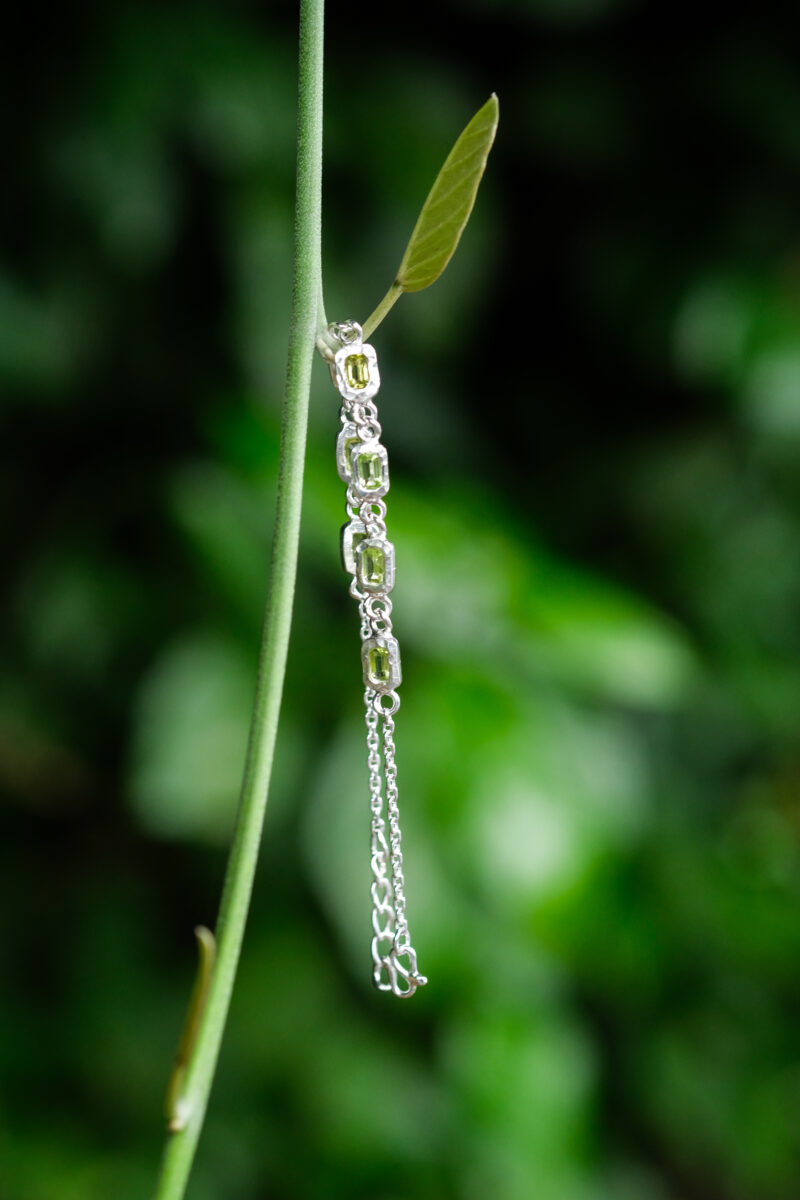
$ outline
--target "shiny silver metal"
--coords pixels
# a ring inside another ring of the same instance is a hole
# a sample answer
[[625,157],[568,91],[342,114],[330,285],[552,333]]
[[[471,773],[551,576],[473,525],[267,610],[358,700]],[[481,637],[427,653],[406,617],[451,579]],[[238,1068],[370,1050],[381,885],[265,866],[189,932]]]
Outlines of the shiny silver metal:
[[349,483],[352,478],[352,465],[350,459],[350,451],[353,445],[361,440],[355,423],[348,421],[344,421],[337,439],[336,452],[337,469],[340,477],[344,482]]
[[396,638],[383,634],[368,638],[362,643],[362,662],[365,686],[370,687],[373,691],[382,693],[396,690],[402,681],[399,645]]
[[351,319],[344,322],[330,324],[329,331],[332,338],[342,346],[351,345],[357,343],[361,343],[363,334],[361,325],[355,321]]
[[341,527],[341,556],[343,569],[348,574],[355,577],[356,569],[355,551],[360,541],[368,536],[365,525],[358,517],[354,517]]
[[395,552],[393,543],[380,536],[368,536],[359,541],[355,553],[356,581],[361,591],[368,594],[385,595],[393,590],[395,578]]
[[[372,941],[373,982],[378,989],[406,999],[428,981],[419,971],[407,924],[393,719],[401,703],[397,690],[401,681],[399,645],[392,632],[392,603],[389,593],[394,585],[394,548],[387,536],[385,494],[389,487],[388,455],[380,441],[381,429],[374,397],[381,383],[375,350],[363,343],[361,327],[350,321],[330,326],[329,336],[338,347],[333,353],[331,374],[342,400],[336,458],[339,475],[347,485],[345,508],[348,520],[342,530],[342,558],[346,573],[351,576],[350,591],[359,607],[365,687],[364,693],[368,773],[371,811]],[[377,548],[386,556],[383,577],[376,580],[366,567],[365,554]]]
[[[352,342],[344,344],[335,353],[331,370],[335,384],[342,398],[354,403],[363,403],[373,398],[380,388],[380,376],[377,363],[377,357],[373,347],[355,338]],[[354,372],[353,367],[358,367]]]
[[366,441],[356,440],[350,447],[351,486],[362,501],[383,497],[390,488],[388,461],[388,454],[385,447],[375,438]]

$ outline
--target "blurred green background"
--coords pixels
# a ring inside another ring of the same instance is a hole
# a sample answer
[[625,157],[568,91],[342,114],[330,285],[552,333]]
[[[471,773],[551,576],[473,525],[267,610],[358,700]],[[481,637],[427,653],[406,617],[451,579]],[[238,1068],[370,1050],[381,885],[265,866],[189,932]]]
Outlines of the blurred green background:
[[[357,621],[337,559],[343,492],[332,461],[338,404],[321,362],[315,368],[300,573],[279,751],[252,914],[212,1103],[189,1194],[193,1200],[795,1200],[800,1192],[800,247],[800,93],[790,11],[608,0],[474,0],[408,12],[330,4],[327,58],[325,267],[328,316],[364,318],[387,287],[428,186],[457,133],[493,89],[501,96],[501,129],[474,217],[451,267],[431,292],[403,299],[374,339],[382,367],[381,413],[394,474],[388,514],[399,561],[395,612],[406,672],[397,734],[411,926],[429,987],[404,1006],[370,990],[368,826]],[[4,586],[0,696],[0,1090],[1,1200],[140,1200],[152,1188],[162,1137],[161,1105],[194,971],[193,925],[214,922],[244,750],[267,573],[288,313],[294,158],[295,8],[289,4],[121,2],[70,5],[5,36],[1,54],[0,359]]]

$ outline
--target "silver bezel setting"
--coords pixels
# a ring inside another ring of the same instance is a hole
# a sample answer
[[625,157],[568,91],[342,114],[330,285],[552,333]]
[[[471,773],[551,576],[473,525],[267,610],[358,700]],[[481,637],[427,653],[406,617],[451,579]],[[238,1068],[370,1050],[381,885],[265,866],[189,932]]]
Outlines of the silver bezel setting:
[[[356,341],[341,347],[335,354],[333,365],[335,385],[343,398],[350,402],[361,403],[373,398],[377,393],[380,387],[380,377],[375,349],[370,345]],[[369,372],[369,380],[363,388],[353,388],[348,384],[345,365],[347,358],[363,353],[367,360]]]
[[[392,691],[400,685],[402,678],[398,640],[390,636],[378,636],[373,638],[365,640],[362,645],[362,659],[364,685],[381,694]],[[386,649],[388,654],[389,676],[388,680],[377,680],[370,674],[369,659],[370,650],[379,649]]]
[[353,540],[356,535],[366,536],[366,527],[361,520],[354,518],[341,527],[340,543],[342,566],[346,573],[352,576],[356,576],[355,550],[353,544]]
[[[357,496],[363,500],[383,497],[389,489],[388,455],[385,447],[376,439],[371,439],[351,447],[350,456],[351,477],[349,481]],[[364,488],[360,483],[356,466],[356,456],[364,453],[374,453],[379,456],[382,468],[382,481],[376,488]]]
[[[359,543],[355,551],[355,575],[358,587],[361,591],[372,594],[388,594],[393,589],[395,580],[395,551],[393,543],[381,537],[366,538]],[[380,584],[371,584],[364,578],[364,554],[371,549],[379,549],[383,551],[385,564],[384,579]]]
[[352,476],[352,465],[346,443],[360,440],[357,427],[354,422],[348,422],[343,425],[337,438],[336,451],[336,460],[339,477],[345,482],[350,483]]

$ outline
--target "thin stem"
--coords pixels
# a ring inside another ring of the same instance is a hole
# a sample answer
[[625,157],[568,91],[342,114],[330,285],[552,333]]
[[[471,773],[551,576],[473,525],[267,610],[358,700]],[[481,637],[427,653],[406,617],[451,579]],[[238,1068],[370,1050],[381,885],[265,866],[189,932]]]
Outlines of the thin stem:
[[327,331],[328,327],[328,321],[326,316],[324,300],[322,274],[320,270],[317,312],[317,333],[318,337]]
[[238,812],[217,924],[217,958],[180,1098],[183,1128],[168,1135],[155,1200],[179,1200],[184,1194],[202,1126],[215,1071],[237,969],[255,873],[273,759],[287,655],[295,586],[310,383],[317,326],[321,271],[321,189],[323,42],[324,0],[300,0],[297,180],[295,217],[294,278],[287,372],[282,417],[280,459],[272,560],[255,698]]
[[363,324],[363,335],[366,339],[374,332],[403,293],[403,288],[395,281],[376,308]]

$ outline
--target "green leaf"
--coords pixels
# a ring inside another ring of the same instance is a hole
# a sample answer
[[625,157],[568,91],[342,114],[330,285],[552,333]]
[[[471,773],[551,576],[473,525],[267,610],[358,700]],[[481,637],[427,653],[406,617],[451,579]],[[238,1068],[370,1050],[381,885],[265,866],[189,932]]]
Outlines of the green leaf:
[[493,94],[464,129],[447,158],[425,202],[399,268],[396,283],[406,292],[419,291],[431,285],[443,272],[454,252],[471,213],[478,188],[496,132],[499,116],[498,98]]
[[380,323],[402,293],[423,290],[436,281],[450,261],[471,213],[477,192],[496,133],[499,117],[499,106],[497,96],[493,95],[475,115],[458,138],[440,171],[426,199],[406,249],[395,280],[385,297],[364,324],[364,336],[368,337]]

